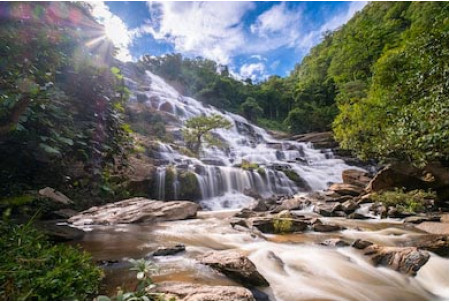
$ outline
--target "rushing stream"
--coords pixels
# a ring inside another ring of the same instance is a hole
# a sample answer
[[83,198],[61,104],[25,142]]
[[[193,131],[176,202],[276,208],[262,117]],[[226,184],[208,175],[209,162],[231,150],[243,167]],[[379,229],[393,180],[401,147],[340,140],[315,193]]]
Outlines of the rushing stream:
[[[82,241],[78,242],[98,260],[123,260],[127,258],[143,258],[160,246],[169,246],[180,243],[186,244],[186,252],[174,256],[150,257],[161,269],[154,277],[154,282],[175,281],[197,283],[209,285],[238,285],[230,279],[195,261],[195,257],[210,250],[236,249],[245,253],[269,283],[269,287],[259,288],[273,300],[447,300],[449,289],[449,259],[431,253],[431,258],[419,271],[416,277],[410,277],[385,267],[375,267],[357,249],[350,247],[327,247],[319,245],[321,241],[332,238],[339,238],[351,241],[358,239],[368,240],[383,246],[399,246],[417,237],[425,236],[424,232],[405,227],[400,220],[385,219],[353,220],[338,218],[320,218],[326,222],[345,225],[347,230],[333,233],[306,232],[297,234],[256,236],[244,231],[239,231],[231,227],[228,220],[236,210],[245,206],[253,199],[244,195],[245,190],[251,189],[264,196],[276,194],[290,195],[308,191],[325,189],[329,183],[341,182],[341,172],[350,167],[341,160],[335,159],[330,151],[316,150],[309,144],[274,139],[268,133],[239,116],[206,106],[191,98],[181,96],[177,91],[160,78],[148,72],[138,83],[129,67],[123,69],[133,98],[140,94],[146,106],[174,117],[168,124],[176,139],[176,144],[159,143],[156,155],[162,161],[157,171],[156,198],[167,201],[167,188],[173,189],[173,199],[179,198],[182,189],[179,177],[181,172],[188,171],[194,174],[201,192],[200,204],[208,211],[200,212],[197,219],[140,225],[92,226]],[[177,150],[177,144],[183,144],[179,131],[184,121],[194,116],[220,114],[234,124],[230,130],[216,130],[214,134],[226,143],[227,149],[205,147],[200,159],[189,157]],[[135,279],[134,273],[129,272],[125,261],[105,266],[107,291],[112,294],[116,286],[133,284]],[[260,169],[251,171],[237,167],[244,160],[258,164]],[[303,181],[297,184],[287,177],[286,170],[293,170]],[[173,182],[167,182],[168,168],[175,170]]]

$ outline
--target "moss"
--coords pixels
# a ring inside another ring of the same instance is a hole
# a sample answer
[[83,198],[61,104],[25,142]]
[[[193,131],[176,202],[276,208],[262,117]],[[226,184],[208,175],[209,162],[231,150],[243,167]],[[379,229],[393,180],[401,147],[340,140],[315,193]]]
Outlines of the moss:
[[284,169],[283,172],[289,179],[297,184],[303,181],[297,173],[293,171],[288,169]]
[[387,207],[392,206],[396,207],[399,211],[420,212],[424,211],[428,208],[433,205],[433,202],[436,198],[436,193],[431,191],[417,190],[406,192],[400,189],[397,189],[393,191],[387,191],[379,193],[376,193],[371,196],[373,201],[381,203]]
[[242,162],[240,166],[241,169],[247,170],[251,171],[259,168],[259,165],[256,163],[252,163],[246,160],[242,160]]
[[277,234],[281,234],[290,233],[292,230],[292,220],[288,218],[274,218],[273,221],[274,232]]
[[266,170],[264,168],[260,167],[257,169],[258,174],[262,175],[260,176],[265,176],[266,174]]
[[180,188],[178,198],[182,200],[197,201],[201,198],[201,192],[196,175],[193,172],[187,171],[180,173],[178,177],[178,180],[180,184]]
[[174,190],[173,185],[175,181],[175,170],[173,166],[167,166],[166,170],[165,183],[165,200],[167,201],[174,200]]

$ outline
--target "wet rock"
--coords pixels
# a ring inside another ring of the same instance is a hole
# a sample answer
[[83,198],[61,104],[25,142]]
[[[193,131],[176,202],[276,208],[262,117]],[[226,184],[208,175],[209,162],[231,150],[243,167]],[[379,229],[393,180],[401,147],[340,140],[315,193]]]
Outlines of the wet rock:
[[263,233],[276,234],[280,234],[300,232],[306,230],[307,224],[303,220],[288,218],[270,218],[265,217],[261,218],[254,218],[250,219],[249,225],[256,228]]
[[335,225],[327,224],[323,224],[317,223],[313,225],[313,230],[317,232],[332,232],[339,231],[345,228]]
[[359,239],[357,239],[350,245],[353,247],[357,249],[364,249],[374,244],[372,242]]
[[388,217],[391,218],[404,218],[416,215],[416,213],[412,212],[408,212],[399,210],[395,207],[389,207],[387,214]]
[[343,218],[347,216],[347,214],[343,211],[335,211],[333,214],[334,217],[343,217]]
[[345,247],[350,245],[349,243],[343,240],[338,238],[333,238],[335,239],[328,239],[320,243],[320,244],[324,246],[335,247]]
[[222,159],[218,158],[203,158],[201,159],[200,159],[203,163],[207,165],[220,166],[226,166],[226,165]]
[[177,201],[165,202],[140,198],[133,198],[114,203],[111,203],[97,207],[93,207],[70,218],[68,221],[74,225],[93,225],[128,224],[146,222],[155,222],[186,219],[195,217],[199,208],[198,204],[187,201]]
[[257,192],[254,190],[249,188],[245,188],[243,192],[244,195],[251,197],[258,200],[262,199],[261,195]]
[[424,216],[413,216],[405,218],[403,222],[406,224],[419,224],[423,222],[439,222],[440,220],[440,216],[432,216],[428,217]]
[[196,258],[201,263],[207,265],[222,273],[231,279],[240,283],[246,286],[269,286],[269,284],[263,276],[257,271],[256,267],[246,256],[239,252],[235,251],[212,251]]
[[67,219],[77,214],[78,212],[72,209],[66,208],[65,209],[61,209],[56,211],[51,212],[50,217],[54,219]]
[[356,203],[360,205],[360,204],[364,204],[373,203],[372,196],[372,194],[367,194],[365,195],[364,195],[358,198],[357,199]]
[[300,209],[306,204],[309,202],[310,204],[310,202],[305,199],[293,198],[289,198],[291,199],[286,199],[282,201],[281,205],[276,206],[273,210],[273,212],[280,212],[284,210],[296,210]]
[[421,235],[413,237],[404,242],[401,243],[401,246],[408,247],[415,247],[431,251],[443,256],[448,256],[449,250],[448,252],[449,244],[449,236],[445,235],[425,234],[426,235]]
[[245,208],[235,214],[235,217],[240,218],[248,218],[257,217],[261,214],[259,214],[255,211],[248,209]]
[[261,291],[256,288],[252,288],[248,289],[250,290],[253,296],[256,301],[270,301],[270,299],[268,295],[262,291]]
[[121,262],[118,260],[101,260],[94,262],[99,266],[105,267],[112,266]]
[[348,201],[341,204],[342,209],[345,213],[349,214],[353,212],[360,207],[359,206],[359,205],[353,201]]
[[326,217],[330,217],[333,216],[333,213],[342,209],[340,203],[329,203],[323,204],[325,203],[319,203],[314,206],[314,210],[313,211],[320,214],[321,215]]
[[370,256],[371,261],[376,265],[385,266],[402,273],[414,276],[421,267],[429,260],[430,256],[428,252],[419,249],[415,247],[406,247],[402,248],[394,247],[380,247],[376,245],[373,245],[366,248],[364,252],[365,255]]
[[325,202],[329,203],[332,202],[338,202],[340,203],[345,202],[354,198],[355,197],[347,195],[345,196],[331,197],[327,197],[325,198]]
[[364,189],[361,188],[350,184],[340,183],[336,183],[331,185],[328,189],[337,193],[340,195],[345,196],[350,196],[354,197],[358,196],[363,193]]
[[387,216],[387,210],[386,206],[385,206],[381,203],[374,203],[370,208],[370,209],[375,215],[379,215],[382,218],[386,218]]
[[247,223],[247,221],[243,218],[231,218],[230,221],[230,225],[234,228],[236,226],[240,226],[248,228]]
[[53,220],[49,221],[42,221],[37,223],[37,227],[52,241],[57,242],[65,242],[75,240],[79,240],[83,238],[85,233],[81,230],[67,225],[57,220]]
[[258,212],[264,212],[269,210],[268,206],[265,204],[264,200],[260,199],[259,199],[250,205],[250,210]]
[[73,202],[66,196],[60,192],[55,190],[55,189],[48,187],[41,189],[38,192],[40,196],[44,197],[56,202],[63,204],[72,204]]
[[370,175],[366,172],[360,170],[352,169],[347,169],[342,172],[342,175],[343,183],[350,184],[358,187],[365,188],[371,180]]
[[369,218],[371,217],[368,217],[362,214],[355,212],[347,216],[348,219],[361,220],[371,219]]
[[175,299],[177,301],[255,301],[251,291],[243,287],[233,286],[213,286],[197,284],[173,282],[164,282],[159,284],[154,290],[154,292],[162,293],[166,294],[165,300]]
[[181,244],[176,244],[175,246],[169,247],[160,247],[150,255],[154,256],[163,256],[174,255],[185,251],[186,249],[185,245]]
[[423,222],[415,226],[416,228],[431,234],[446,235],[450,234],[449,233],[449,223],[441,222]]

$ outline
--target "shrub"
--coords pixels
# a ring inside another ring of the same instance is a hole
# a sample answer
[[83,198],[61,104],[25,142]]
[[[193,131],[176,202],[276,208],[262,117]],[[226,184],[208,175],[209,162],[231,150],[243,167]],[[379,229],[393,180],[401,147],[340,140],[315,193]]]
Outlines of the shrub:
[[2,254],[2,261],[0,265],[0,300],[86,300],[92,298],[97,293],[100,281],[103,275],[102,270],[93,264],[89,255],[76,248],[65,245],[53,245],[48,242],[43,234],[32,227],[30,223],[23,225],[11,225],[0,222],[0,250]]
[[433,206],[434,199],[436,199],[436,194],[435,192],[420,190],[416,190],[405,192],[401,189],[397,189],[393,191],[386,191],[381,193],[377,193],[373,195],[373,202],[380,202],[387,207],[392,206],[396,207],[401,210],[412,212],[417,212],[424,211],[429,208]]

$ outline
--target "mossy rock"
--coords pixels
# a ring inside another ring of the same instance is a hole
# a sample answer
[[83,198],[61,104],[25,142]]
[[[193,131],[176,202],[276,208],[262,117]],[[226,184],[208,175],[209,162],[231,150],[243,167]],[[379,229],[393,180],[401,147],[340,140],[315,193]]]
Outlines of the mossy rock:
[[183,172],[178,175],[178,180],[180,185],[180,189],[177,198],[180,200],[197,201],[201,199],[201,192],[199,184],[196,176],[193,172],[187,171]]
[[292,181],[300,188],[304,190],[309,190],[311,189],[307,182],[294,171],[289,169],[283,169],[282,172]]

